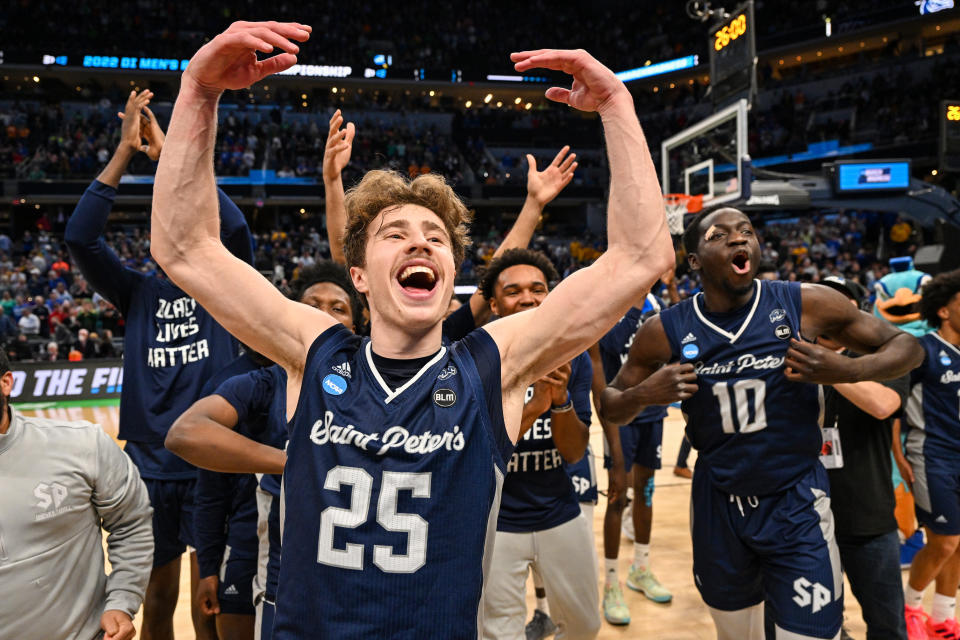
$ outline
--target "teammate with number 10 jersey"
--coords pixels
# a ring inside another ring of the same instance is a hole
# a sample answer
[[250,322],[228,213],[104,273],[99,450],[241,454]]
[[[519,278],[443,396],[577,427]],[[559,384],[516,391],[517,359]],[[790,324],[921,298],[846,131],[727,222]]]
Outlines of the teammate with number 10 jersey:
[[[698,214],[683,236],[689,264],[701,277],[704,292],[665,311],[640,327],[623,368],[601,396],[604,418],[625,424],[646,405],[681,400],[690,442],[700,450],[692,488],[692,527],[695,581],[714,618],[720,640],[763,639],[763,601],[771,606],[778,637],[830,639],[838,637],[842,620],[842,584],[837,547],[833,537],[827,475],[817,458],[821,447],[819,389],[814,383],[824,384],[901,376],[919,361],[921,354],[915,339],[852,307],[843,295],[826,287],[754,280],[761,250],[749,218],[737,209],[722,209]],[[853,360],[803,339],[824,335],[865,356]]]

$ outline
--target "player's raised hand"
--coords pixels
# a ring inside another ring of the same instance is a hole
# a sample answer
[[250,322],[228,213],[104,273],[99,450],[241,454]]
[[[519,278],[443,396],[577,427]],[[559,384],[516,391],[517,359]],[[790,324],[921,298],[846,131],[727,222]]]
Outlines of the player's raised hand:
[[330,120],[328,135],[323,158],[323,177],[325,181],[333,181],[340,177],[342,171],[349,162],[352,151],[352,144],[355,134],[355,127],[353,123],[347,123],[345,129],[339,129],[344,121],[341,110],[337,109]]
[[821,384],[832,384],[858,381],[854,371],[856,363],[855,359],[841,355],[833,350],[818,344],[791,339],[791,343],[786,353],[784,375],[791,381]]
[[165,139],[165,135],[158,122],[153,112],[145,105],[141,117],[141,138],[147,142],[141,145],[140,150],[144,152],[151,160],[158,161]]
[[556,197],[570,182],[578,165],[575,153],[569,153],[570,147],[564,146],[549,165],[542,171],[537,171],[536,161],[532,154],[526,155],[529,167],[527,178],[527,194],[542,208]]
[[[228,89],[246,88],[267,76],[287,69],[296,63],[299,47],[292,41],[303,42],[310,38],[311,26],[296,23],[260,22],[239,22],[234,23],[225,31],[200,48],[190,61],[183,78],[192,80],[205,89],[218,92]],[[260,60],[255,52],[271,53],[280,48],[280,54]]]
[[131,91],[129,95],[123,112],[116,114],[122,119],[121,130],[121,144],[129,146],[135,151],[141,150],[140,114],[154,95],[150,90],[146,89],[140,92]]
[[666,405],[687,399],[698,391],[697,378],[693,364],[687,363],[681,364],[675,363],[663,366],[637,385],[638,394],[645,406]]
[[622,81],[617,78],[613,72],[582,49],[574,50],[542,49],[512,53],[511,58],[517,71],[522,72],[535,68],[544,68],[561,71],[574,77],[571,89],[552,87],[545,94],[548,99],[563,103],[583,111],[597,111],[603,114],[616,103],[632,104],[632,98]]

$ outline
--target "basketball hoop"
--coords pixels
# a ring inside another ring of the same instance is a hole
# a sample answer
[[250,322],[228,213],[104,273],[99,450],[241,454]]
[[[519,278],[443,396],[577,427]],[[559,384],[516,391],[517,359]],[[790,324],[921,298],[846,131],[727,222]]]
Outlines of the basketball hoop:
[[684,215],[688,213],[692,214],[701,211],[703,204],[703,194],[692,195],[674,193],[663,195],[669,231],[673,235],[682,235],[684,228]]

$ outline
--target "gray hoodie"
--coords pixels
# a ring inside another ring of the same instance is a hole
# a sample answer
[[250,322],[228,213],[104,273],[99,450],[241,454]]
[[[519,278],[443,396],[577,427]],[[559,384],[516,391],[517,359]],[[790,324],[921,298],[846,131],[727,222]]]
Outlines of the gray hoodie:
[[[146,489],[133,463],[97,424],[25,417],[12,409],[9,432],[0,436],[0,638],[59,640],[91,640],[99,635],[101,614],[108,609],[122,610],[133,618],[142,601],[152,566],[153,542],[150,505]],[[108,532],[107,551],[112,568],[109,578],[105,573],[101,527]]]

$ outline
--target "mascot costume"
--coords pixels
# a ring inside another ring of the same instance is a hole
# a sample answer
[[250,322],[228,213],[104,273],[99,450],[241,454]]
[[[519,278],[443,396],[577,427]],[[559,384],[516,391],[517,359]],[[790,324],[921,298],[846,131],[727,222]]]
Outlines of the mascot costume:
[[[920,316],[919,307],[922,286],[931,279],[931,275],[915,269],[912,258],[903,257],[890,259],[891,272],[876,282],[874,287],[876,296],[873,308],[874,315],[915,336],[919,337],[929,332],[930,328]],[[915,517],[913,495],[900,473],[897,464],[893,464],[893,480],[896,498],[896,517],[904,542],[901,547],[901,565],[909,565],[917,551],[923,546],[922,532],[918,530]],[[895,433],[902,434],[899,418],[897,419]]]

